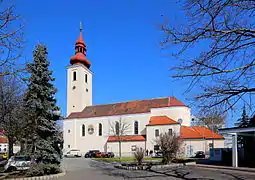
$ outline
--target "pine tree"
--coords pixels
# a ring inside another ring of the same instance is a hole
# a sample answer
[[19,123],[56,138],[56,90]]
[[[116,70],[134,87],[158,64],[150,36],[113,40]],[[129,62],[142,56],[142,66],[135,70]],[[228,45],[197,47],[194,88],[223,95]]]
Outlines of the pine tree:
[[62,156],[62,145],[63,141],[59,134],[58,130],[56,126],[56,121],[61,117],[55,112],[59,112],[59,109],[56,105],[56,101],[55,96],[56,90],[52,83],[55,80],[52,76],[52,71],[49,70],[50,63],[47,59],[47,50],[46,46],[38,44],[33,52],[33,61],[27,65],[27,69],[31,76],[28,79],[28,91],[26,95],[25,102],[26,102],[25,106],[26,108],[27,118],[29,125],[27,130],[28,134],[26,138],[30,140],[30,146],[27,146],[26,152],[27,151],[38,159],[41,163],[59,164]]
[[[235,123],[236,126],[241,127],[245,127],[249,126],[249,120],[250,120],[246,112],[246,109],[244,105],[243,107],[243,111],[240,119],[237,120],[237,123]],[[237,139],[238,143],[241,147],[244,147],[246,143],[246,137],[242,136],[239,135]]]
[[249,118],[247,114],[246,113],[246,109],[244,105],[243,110],[240,120],[239,118],[237,121],[237,123],[235,123],[236,126],[241,127],[247,127],[249,124]]

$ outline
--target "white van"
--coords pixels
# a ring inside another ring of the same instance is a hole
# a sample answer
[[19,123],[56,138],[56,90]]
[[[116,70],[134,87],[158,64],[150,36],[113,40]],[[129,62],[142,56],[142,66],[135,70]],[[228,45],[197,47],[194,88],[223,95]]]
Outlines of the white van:
[[80,154],[80,150],[76,149],[73,149],[69,151],[63,156],[66,157],[70,158],[73,157],[82,157],[81,152]]

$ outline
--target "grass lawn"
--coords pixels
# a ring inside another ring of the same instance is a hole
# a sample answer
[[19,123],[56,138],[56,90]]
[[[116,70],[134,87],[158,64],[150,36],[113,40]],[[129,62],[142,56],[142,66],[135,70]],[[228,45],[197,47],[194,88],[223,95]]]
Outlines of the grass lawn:
[[[92,158],[95,160],[101,160],[107,162],[134,162],[136,161],[134,157],[124,157],[120,158],[117,157],[113,158]],[[146,157],[142,160],[145,161],[150,161],[155,160],[160,161],[163,159],[161,158],[154,158],[150,157]]]

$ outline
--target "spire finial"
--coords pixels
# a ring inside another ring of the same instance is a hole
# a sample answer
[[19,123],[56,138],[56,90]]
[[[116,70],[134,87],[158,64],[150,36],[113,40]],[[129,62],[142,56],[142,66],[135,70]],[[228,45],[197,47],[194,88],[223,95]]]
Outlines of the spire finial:
[[80,33],[82,30],[82,22],[80,22]]

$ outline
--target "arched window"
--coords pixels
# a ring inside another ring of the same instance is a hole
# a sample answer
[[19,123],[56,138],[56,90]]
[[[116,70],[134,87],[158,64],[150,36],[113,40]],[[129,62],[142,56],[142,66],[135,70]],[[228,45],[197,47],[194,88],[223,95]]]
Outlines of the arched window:
[[121,135],[119,134],[120,132],[120,127],[119,122],[116,122],[115,127],[116,135]]
[[134,124],[134,134],[136,134],[137,136],[138,132],[138,121],[135,121]]
[[85,136],[85,125],[83,123],[82,128],[82,136]]
[[73,81],[76,81],[76,71],[74,71],[73,74]]
[[99,136],[102,136],[102,125],[103,124],[99,123]]
[[88,80],[87,74],[85,74],[85,83],[87,83],[87,78]]

